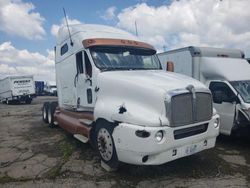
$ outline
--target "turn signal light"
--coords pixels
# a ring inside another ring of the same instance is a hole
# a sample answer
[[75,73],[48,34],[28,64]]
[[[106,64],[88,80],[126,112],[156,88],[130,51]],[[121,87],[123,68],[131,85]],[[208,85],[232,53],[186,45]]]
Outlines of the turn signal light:
[[150,136],[150,132],[148,132],[144,130],[138,130],[135,132],[136,136],[143,138],[146,138]]

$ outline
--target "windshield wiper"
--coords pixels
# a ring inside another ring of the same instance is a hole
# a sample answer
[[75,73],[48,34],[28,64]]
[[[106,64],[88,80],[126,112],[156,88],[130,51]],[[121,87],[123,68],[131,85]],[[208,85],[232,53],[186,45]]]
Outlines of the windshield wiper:
[[161,70],[158,68],[141,68],[137,67],[139,68],[133,67],[104,67],[106,68],[101,68],[102,71],[108,71],[117,70],[115,71],[124,70]]
[[159,68],[130,68],[133,70],[162,70]]
[[119,70],[132,70],[132,68],[126,67],[104,67],[106,68],[101,68],[102,71],[106,71]]

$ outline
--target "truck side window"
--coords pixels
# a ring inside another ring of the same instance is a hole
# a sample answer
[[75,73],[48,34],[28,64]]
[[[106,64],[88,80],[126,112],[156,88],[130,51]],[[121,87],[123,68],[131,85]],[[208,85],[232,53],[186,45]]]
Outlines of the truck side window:
[[84,56],[85,64],[86,74],[90,77],[92,77],[92,66],[88,57],[87,53],[85,52],[84,51]]
[[83,67],[83,63],[82,52],[78,52],[76,55],[76,64],[77,72],[78,74],[82,74],[84,72]]
[[236,97],[232,90],[231,89],[228,85],[222,82],[211,82],[209,86],[209,90],[210,89],[213,96],[213,100],[215,103],[228,102],[232,102],[232,100]]
[[68,50],[68,46],[66,42],[61,48],[61,56],[65,54]]

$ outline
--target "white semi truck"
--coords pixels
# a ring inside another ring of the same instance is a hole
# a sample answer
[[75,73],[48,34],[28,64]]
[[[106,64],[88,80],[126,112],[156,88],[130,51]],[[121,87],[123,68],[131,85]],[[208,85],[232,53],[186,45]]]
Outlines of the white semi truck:
[[35,96],[35,89],[33,76],[10,76],[0,80],[0,101],[5,103],[7,104],[24,102],[28,104],[30,104],[32,100]]
[[134,36],[122,30],[106,26],[87,25],[73,25],[69,27],[70,36],[67,27],[62,27],[59,31],[55,50],[56,64],[56,77],[58,92],[58,102],[45,102],[43,106],[43,120],[52,126],[58,125],[74,135],[74,137],[85,143],[90,142],[98,151],[104,166],[116,168],[120,162],[141,165],[158,165],[214,147],[219,130],[219,116],[213,108],[211,92],[203,84],[196,80],[179,74],[169,73],[163,70],[157,57],[155,48],[148,44],[140,41]]
[[189,47],[173,50],[158,54],[160,60],[164,69],[166,69],[167,63],[168,61],[168,65],[174,64],[170,66],[167,67],[174,67],[174,72],[180,73],[194,78],[202,82],[210,88],[213,96],[214,107],[218,112],[221,118],[220,133],[227,135],[235,134],[249,137],[250,133],[250,66],[246,59],[244,59],[244,54],[242,51],[234,49],[228,49],[205,47]]

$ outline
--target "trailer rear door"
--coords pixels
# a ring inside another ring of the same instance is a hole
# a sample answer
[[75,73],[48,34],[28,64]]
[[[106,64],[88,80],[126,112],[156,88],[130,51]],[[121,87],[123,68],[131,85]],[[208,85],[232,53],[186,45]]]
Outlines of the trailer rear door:
[[24,95],[34,94],[35,92],[34,87],[34,83],[32,78],[30,77],[25,78],[25,77],[23,78],[13,78],[11,79],[12,91],[13,96],[17,96]]

